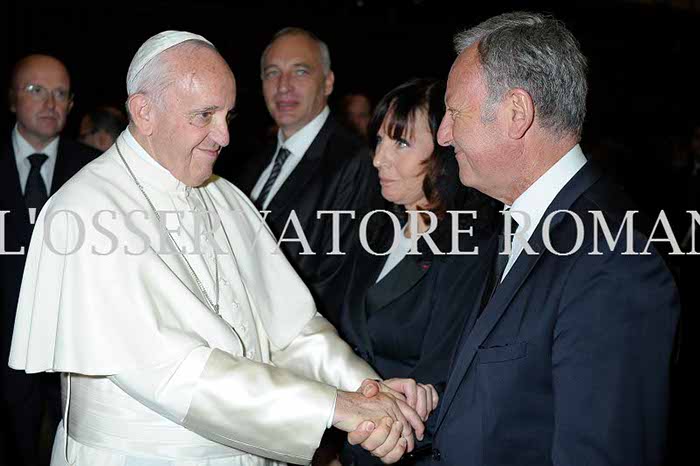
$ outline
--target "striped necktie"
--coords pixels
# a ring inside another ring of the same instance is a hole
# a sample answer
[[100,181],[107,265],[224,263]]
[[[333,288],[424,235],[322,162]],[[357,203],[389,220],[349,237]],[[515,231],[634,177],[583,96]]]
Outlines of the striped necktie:
[[291,153],[287,148],[281,147],[276,155],[271,172],[255,202],[258,207],[262,209],[266,199],[281,171],[283,165]]

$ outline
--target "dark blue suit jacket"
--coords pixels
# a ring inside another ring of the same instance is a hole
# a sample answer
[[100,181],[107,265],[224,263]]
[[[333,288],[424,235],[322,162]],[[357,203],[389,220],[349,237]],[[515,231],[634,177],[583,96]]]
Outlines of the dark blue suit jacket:
[[[469,316],[458,307],[445,308],[434,305],[437,276],[445,276],[435,272],[453,260],[453,256],[433,256],[422,240],[418,246],[423,255],[408,255],[380,281],[376,282],[388,256],[374,256],[357,246],[349,262],[345,299],[340,315],[339,333],[358,355],[367,361],[382,378],[411,378],[421,383],[432,384],[440,391],[444,388],[452,354],[461,330]],[[460,302],[476,302],[490,265],[477,255],[462,257],[460,261],[461,282],[457,282],[448,276],[444,278],[459,288]],[[352,464],[357,465],[382,465],[381,461],[358,446],[352,449]],[[459,244],[462,251],[471,250],[480,244],[478,239],[468,239]],[[376,250],[388,250],[394,233],[386,231],[386,247]],[[343,454],[344,465],[350,462],[350,449],[346,448]],[[429,428],[422,444],[430,444]]]
[[[673,279],[662,259],[652,249],[649,255],[623,255],[624,241],[609,251],[601,233],[597,233],[601,255],[590,255],[594,232],[590,210],[601,210],[614,233],[618,230],[625,208],[621,194],[587,163],[555,198],[547,213],[565,208],[578,214],[583,223],[584,239],[578,252],[562,257],[545,250],[541,223],[529,242],[538,255],[521,254],[479,317],[472,311],[460,340],[435,425],[432,456],[433,464],[506,466],[549,465],[626,465],[633,466],[660,465],[663,460],[667,427],[669,366],[679,310],[679,301]],[[577,228],[570,214],[557,214],[549,229],[552,244],[557,251],[568,251],[575,243]],[[446,290],[437,306],[461,305]],[[635,231],[635,251],[643,250],[647,238]]]

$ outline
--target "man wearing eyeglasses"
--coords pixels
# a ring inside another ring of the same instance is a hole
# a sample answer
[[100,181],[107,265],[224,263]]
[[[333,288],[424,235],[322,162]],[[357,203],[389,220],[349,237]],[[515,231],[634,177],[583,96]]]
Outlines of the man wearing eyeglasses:
[[[0,323],[0,400],[6,433],[0,439],[0,464],[39,465],[48,457],[54,430],[60,419],[60,388],[57,374],[28,375],[8,368],[7,363],[20,285],[33,224],[46,200],[83,166],[97,156],[99,152],[60,136],[73,103],[69,74],[63,63],[53,57],[44,55],[30,55],[17,62],[12,73],[9,94],[10,111],[16,115],[16,125],[4,139],[0,156],[0,260],[0,309],[2,313]],[[49,431],[46,443],[40,439],[42,417],[46,418]]]

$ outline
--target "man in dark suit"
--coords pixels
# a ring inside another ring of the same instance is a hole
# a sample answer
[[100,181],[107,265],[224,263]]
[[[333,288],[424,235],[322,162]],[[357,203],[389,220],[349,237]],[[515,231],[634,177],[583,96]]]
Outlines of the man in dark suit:
[[[603,234],[604,224],[615,234],[624,224],[626,205],[621,194],[589,165],[578,144],[585,115],[586,63],[576,40],[561,22],[549,17],[527,13],[509,13],[492,18],[455,37],[458,56],[450,72],[446,95],[447,112],[440,128],[439,143],[454,146],[462,182],[503,202],[511,211],[504,224],[515,232],[511,249],[498,256],[484,290],[484,298],[472,309],[469,303],[461,303],[470,314],[454,356],[447,384],[434,425],[432,464],[505,466],[544,465],[661,465],[666,443],[669,368],[679,310],[674,281],[663,261],[639,231],[621,235],[615,244]],[[459,280],[459,272],[452,269],[441,281]],[[489,250],[496,257],[498,239],[494,238]],[[622,255],[631,247],[637,254]]]
[[[332,117],[326,102],[333,89],[334,75],[331,69],[328,47],[312,33],[299,28],[285,28],[276,34],[262,55],[261,68],[264,98],[269,112],[279,128],[276,142],[244,168],[235,180],[236,184],[250,196],[260,209],[270,211],[266,219],[275,236],[284,238],[281,248],[314,294],[318,304],[322,309],[325,295],[336,278],[346,255],[328,255],[333,251],[346,253],[353,241],[353,233],[371,198],[378,195],[378,181],[367,150],[362,143]],[[337,220],[339,243],[333,247],[333,220],[330,214],[318,214],[330,210],[355,212],[356,222],[347,214],[341,214]],[[337,324],[335,309],[323,309],[332,323]],[[298,219],[298,224],[293,223],[293,213]]]
[[[5,141],[0,156],[0,205],[4,240],[0,264],[1,277],[0,294],[2,317],[0,339],[0,358],[2,365],[0,372],[0,400],[4,417],[0,464],[37,465],[48,457],[41,447],[50,451],[53,435],[60,418],[60,388],[57,374],[28,374],[10,369],[7,365],[18,297],[27,251],[34,222],[47,198],[83,166],[97,156],[97,152],[87,147],[59,136],[65,125],[67,116],[73,104],[68,71],[58,59],[44,55],[31,55],[19,61],[13,71],[9,93],[10,110],[16,114],[16,124]],[[40,428],[42,416],[46,416],[49,431],[47,441],[40,441]]]

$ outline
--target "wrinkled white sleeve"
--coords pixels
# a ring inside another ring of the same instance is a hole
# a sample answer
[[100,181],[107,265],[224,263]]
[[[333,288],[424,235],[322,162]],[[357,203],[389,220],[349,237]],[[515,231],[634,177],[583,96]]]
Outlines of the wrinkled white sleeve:
[[355,354],[347,343],[340,338],[335,328],[321,314],[317,313],[288,346],[283,349],[272,348],[271,359],[276,366],[285,368],[301,376],[321,381],[345,391],[356,391],[365,378],[376,379],[380,378],[368,363]]
[[211,353],[212,348],[201,346],[193,350],[184,360],[162,365],[157,367],[120,374],[109,377],[111,381],[140,402],[176,423],[181,424],[186,415],[189,408],[193,391]]
[[303,463],[310,461],[334,409],[336,393],[335,387],[304,377],[289,370],[235,356],[220,350],[202,346],[191,351],[184,359],[156,367],[141,369],[111,376],[110,380],[131,396],[152,410],[208,439],[247,452],[281,461]]

